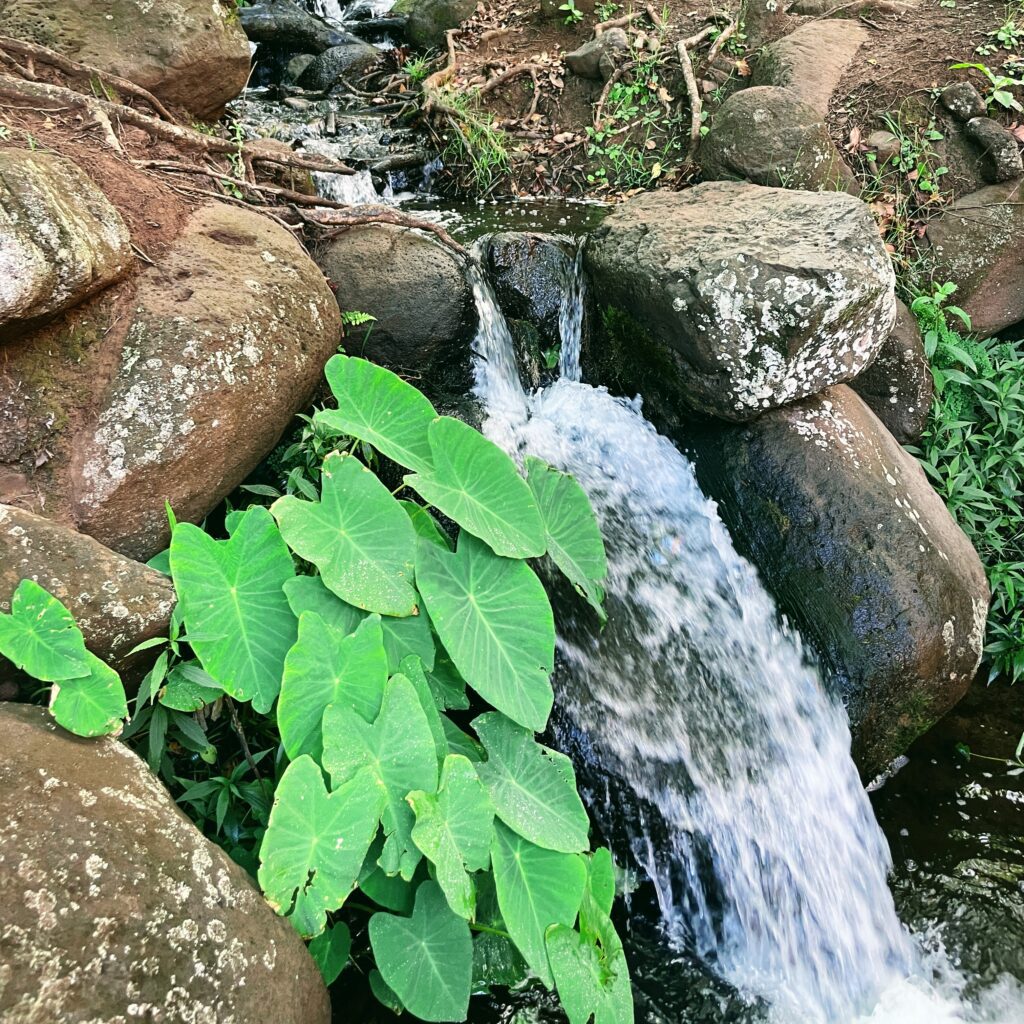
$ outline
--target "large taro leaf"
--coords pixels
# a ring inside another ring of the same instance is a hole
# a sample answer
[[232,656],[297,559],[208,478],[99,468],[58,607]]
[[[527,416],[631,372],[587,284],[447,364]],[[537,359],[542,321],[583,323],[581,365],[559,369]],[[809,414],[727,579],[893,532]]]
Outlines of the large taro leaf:
[[174,530],[170,550],[171,571],[192,648],[206,671],[233,697],[241,701],[251,701],[254,710],[266,715],[279,691],[285,657],[296,638],[297,624],[283,591],[283,584],[294,576],[293,561],[268,510],[254,506],[243,515],[230,539],[219,542],[192,524],[179,524]]
[[524,558],[543,555],[546,545],[543,525],[532,493],[507,454],[470,426],[450,417],[439,417],[430,425],[429,434],[434,466],[431,472],[405,476],[405,481],[427,501],[470,533],[484,540],[497,554],[513,558]]
[[506,825],[537,846],[566,853],[582,852],[588,848],[589,819],[577,791],[574,771],[569,758],[537,743],[530,731],[517,725],[499,713],[487,713],[476,718],[472,724],[487,752],[487,761],[479,765],[480,778],[487,787],[498,816]]
[[308,502],[291,495],[278,499],[271,509],[290,548],[319,569],[323,582],[333,593],[358,608],[387,615],[404,616],[415,613],[417,596],[412,584],[416,537],[411,521],[399,504],[373,473],[352,456],[332,453],[323,462],[321,502]]
[[369,934],[376,964],[385,982],[414,1017],[430,1022],[465,1021],[468,1010],[472,978],[473,947],[469,924],[450,910],[440,889],[434,882],[423,882],[417,891],[413,915],[407,918],[384,913],[376,913],[369,921]]
[[87,652],[88,674],[77,678],[64,680],[53,684],[50,709],[57,722],[67,730],[80,736],[91,737],[105,735],[119,731],[128,715],[125,691],[118,674],[97,657]]
[[559,853],[537,847],[510,830],[499,821],[495,821],[491,857],[498,903],[509,934],[533,972],[551,989],[554,983],[547,956],[545,937],[548,928],[557,923],[572,928],[581,904],[587,877],[586,865],[579,855]]
[[379,714],[372,725],[343,703],[329,706],[323,718],[324,755],[323,762],[336,788],[364,770],[369,770],[383,788],[387,798],[381,816],[386,838],[379,865],[390,875],[400,871],[403,878],[410,879],[421,857],[411,837],[415,817],[405,798],[412,790],[437,791],[438,767],[434,741],[418,695],[412,684],[404,676],[396,675],[388,682]]
[[289,916],[299,933],[307,937],[317,936],[324,928],[327,912],[340,908],[355,886],[359,872],[376,831],[386,794],[371,770],[358,771],[348,782],[329,793],[325,787],[321,770],[309,756],[302,756],[288,765],[278,785],[260,852],[259,883],[268,901],[280,913]]
[[337,922],[311,941],[308,947],[309,952],[319,968],[325,984],[329,986],[336,980],[347,963],[351,947],[351,935],[348,926],[343,922]]
[[607,575],[607,563],[602,537],[588,497],[577,481],[571,476],[559,471],[538,458],[526,457],[528,483],[537,503],[545,529],[548,555],[577,590],[589,602],[603,622],[607,619],[602,604],[604,596],[603,583]]
[[368,616],[351,634],[329,624],[313,611],[306,611],[300,616],[298,638],[286,657],[277,714],[277,720],[285,753],[293,760],[303,754],[309,754],[319,761],[323,748],[321,725],[326,708],[333,703],[344,703],[366,721],[373,721],[379,712],[388,676],[379,616]]
[[555,633],[552,612],[544,587],[525,562],[497,557],[486,544],[466,532],[461,533],[456,553],[448,553],[431,544],[421,541],[417,550],[417,582],[435,629],[461,676],[488,702],[516,722],[538,732],[545,728],[554,698],[549,677],[553,670]]
[[336,355],[326,363],[325,373],[338,404],[338,409],[317,412],[315,419],[331,429],[369,443],[390,459],[417,472],[428,472],[432,464],[431,450],[428,438],[428,426],[438,415],[426,397],[391,371],[360,358]]
[[427,509],[415,502],[403,500],[399,502],[406,511],[413,523],[414,528],[419,538],[435,544],[450,551],[454,548],[451,540]]
[[443,724],[443,719],[419,658],[414,655],[409,655],[401,663],[399,673],[409,680],[416,692],[433,738],[438,762],[442,762],[448,753],[448,746]]
[[407,797],[417,819],[411,835],[417,846],[434,865],[437,880],[452,910],[467,920],[474,920],[475,900],[473,884],[468,872],[486,870],[489,864],[493,817],[491,803],[472,763],[461,755],[449,755],[443,763],[439,791],[435,794],[413,791]]
[[607,916],[602,916],[597,935],[582,934],[562,924],[549,929],[546,938],[547,951],[561,1003],[571,1024],[588,1024],[593,1018],[593,1024],[634,1024],[634,1009],[629,973],[621,941]]
[[71,614],[60,601],[31,579],[23,579],[14,591],[10,614],[0,614],[0,654],[35,679],[52,682],[90,675],[93,665],[85,646],[84,639]]
[[600,935],[604,919],[610,916],[615,896],[615,870],[610,851],[606,848],[599,848],[587,859],[588,879],[580,910],[580,931],[585,935],[593,937]]
[[[361,621],[370,614],[347,603],[328,590],[318,576],[299,576],[285,585],[285,594],[297,618],[305,611],[314,611],[326,622],[348,633],[353,632]],[[404,658],[411,654],[418,656],[426,669],[432,668],[435,660],[435,647],[429,620],[423,609],[419,608],[417,613],[406,617],[381,616],[381,625],[389,672],[396,672]]]

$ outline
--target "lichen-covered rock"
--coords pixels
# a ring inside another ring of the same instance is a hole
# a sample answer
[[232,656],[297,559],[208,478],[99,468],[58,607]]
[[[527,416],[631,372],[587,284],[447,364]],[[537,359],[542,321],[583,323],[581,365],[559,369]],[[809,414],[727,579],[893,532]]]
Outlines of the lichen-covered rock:
[[585,257],[606,325],[619,309],[643,326],[661,357],[659,389],[675,403],[731,420],[743,420],[853,378],[872,362],[895,320],[894,273],[866,205],[846,194],[790,191],[735,183],[706,183],[682,193],[659,192],[635,197],[618,207],[591,237]]
[[359,74],[374,64],[380,55],[380,51],[357,37],[344,33],[341,41],[316,57],[302,73],[299,83],[305,88],[317,91],[327,91],[339,81],[348,76]]
[[77,0],[73,3],[55,3],[51,0],[5,0],[0,6],[0,34],[43,44],[74,59],[115,74],[148,89],[167,103],[183,107],[199,117],[214,117],[244,89],[250,70],[250,47],[239,21],[236,5],[218,0]]
[[968,81],[962,81],[951,84],[941,91],[940,100],[943,106],[961,122],[966,122],[977,117],[985,117],[987,113],[987,107],[984,99],[974,85]]
[[629,40],[623,28],[612,28],[565,55],[565,63],[573,73],[583,78],[607,81],[614,73],[617,63],[629,51]]
[[143,762],[115,739],[83,740],[61,730],[42,708],[0,703],[0,733],[5,741],[0,772],[0,904],[4,908],[0,935],[0,1020],[5,1024],[69,1022],[116,1024],[137,1020],[183,1024],[329,1024],[329,1001],[317,968],[290,924],[273,913],[243,871],[189,822]]
[[698,158],[704,180],[745,180],[758,185],[796,189],[859,192],[859,186],[834,144],[822,116],[787,87],[761,86],[742,90],[730,96],[716,113],[709,132],[701,142]]
[[0,150],[0,332],[14,323],[53,315],[126,276],[133,263],[129,232],[120,215],[87,175],[75,163],[54,155],[11,148]]
[[961,197],[928,222],[924,244],[934,265],[933,278],[957,283],[956,301],[971,317],[973,332],[987,337],[1024,320],[1024,213],[1024,181],[1018,180],[985,187]]
[[976,117],[967,122],[965,129],[968,136],[980,150],[984,159],[984,177],[990,183],[996,184],[1021,178],[1024,173],[1024,164],[1017,139],[999,121],[986,117]]
[[898,301],[896,324],[871,365],[851,382],[851,386],[901,444],[917,443],[926,427],[934,395],[934,382],[925,352],[921,331],[913,314],[903,303]]
[[166,636],[176,597],[170,580],[155,570],[117,554],[89,537],[60,524],[11,506],[0,505],[0,611],[10,612],[10,599],[22,579],[33,579],[67,606],[82,630],[89,650],[120,672],[132,665],[129,652],[141,642],[157,636]]
[[445,45],[445,34],[450,29],[456,28],[473,14],[476,8],[476,0],[402,0],[392,8],[392,13],[409,15],[405,33],[413,45],[425,48],[438,47],[442,49]]
[[914,459],[903,450],[853,390],[840,385],[803,402],[775,410],[751,423],[736,427],[709,423],[690,432],[701,486],[715,501],[740,551],[754,562],[783,609],[815,648],[847,704],[854,735],[853,753],[863,774],[869,778],[954,705],[968,687],[980,659],[990,591],[979,558]]

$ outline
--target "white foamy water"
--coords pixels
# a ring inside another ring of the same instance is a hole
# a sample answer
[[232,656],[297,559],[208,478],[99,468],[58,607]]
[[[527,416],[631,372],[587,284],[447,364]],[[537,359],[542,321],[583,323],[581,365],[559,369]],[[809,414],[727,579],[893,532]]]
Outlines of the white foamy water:
[[567,677],[558,698],[600,767],[658,820],[630,830],[631,853],[653,881],[667,932],[676,944],[693,952],[714,972],[751,998],[765,999],[775,1024],[937,1024],[944,1021],[1024,1022],[1024,999],[1009,981],[978,1007],[960,1001],[964,981],[939,952],[927,958],[900,923],[888,887],[889,851],[851,757],[846,712],[827,692],[796,634],[785,627],[752,566],[737,554],[712,502],[701,493],[691,463],[643,418],[640,406],[579,382],[583,287],[579,258],[567,262],[560,381],[531,396],[520,387],[511,337],[489,286],[477,267],[470,270],[481,324],[476,343],[476,392],[487,410],[486,433],[513,454],[536,454],[576,476],[593,501],[609,551],[608,624],[603,632],[585,623],[564,630],[558,642]]

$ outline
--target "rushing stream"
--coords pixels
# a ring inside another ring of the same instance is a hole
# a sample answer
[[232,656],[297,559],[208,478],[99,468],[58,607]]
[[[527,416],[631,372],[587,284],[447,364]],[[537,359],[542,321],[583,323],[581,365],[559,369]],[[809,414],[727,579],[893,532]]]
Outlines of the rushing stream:
[[827,693],[797,634],[786,628],[751,565],[736,553],[712,503],[699,491],[691,464],[642,417],[640,405],[579,382],[583,282],[577,260],[566,260],[559,381],[530,396],[520,386],[511,336],[491,290],[479,270],[471,270],[480,321],[476,358],[476,391],[487,412],[487,434],[514,453],[531,452],[574,474],[592,498],[609,549],[608,626],[601,633],[585,615],[560,624],[562,734],[607,783],[605,799],[592,800],[591,810],[607,835],[626,837],[629,857],[653,882],[664,929],[672,945],[691,954],[745,998],[764,1007],[757,1017],[782,1024],[869,1021],[906,1024],[954,1020],[1024,1021],[1024,1000],[1005,984],[987,1007],[969,1005],[958,997],[964,982],[938,952],[926,953],[899,921],[888,886],[889,850],[852,760],[845,712]]

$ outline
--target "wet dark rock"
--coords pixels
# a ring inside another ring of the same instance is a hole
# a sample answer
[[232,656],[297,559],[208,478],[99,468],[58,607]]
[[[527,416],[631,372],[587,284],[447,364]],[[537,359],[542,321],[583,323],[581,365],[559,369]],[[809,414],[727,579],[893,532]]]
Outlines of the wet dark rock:
[[167,635],[170,616],[176,600],[170,579],[140,563],[123,557],[98,542],[63,525],[11,506],[0,505],[0,611],[10,612],[10,599],[21,580],[33,579],[67,606],[82,630],[89,650],[120,672],[133,663],[128,654],[138,644],[153,637]]
[[983,336],[991,335],[1024,320],[1024,219],[1024,182],[1019,180],[987,186],[958,199],[928,223],[924,243],[935,265],[934,279],[954,282],[959,286],[954,300],[971,316],[973,332]]
[[[316,59],[316,55],[303,53],[291,57],[286,65],[283,80],[284,84],[297,84],[305,72]],[[299,97],[290,97],[283,101],[294,109],[305,110],[311,106],[310,102]]]
[[688,409],[740,421],[854,377],[872,362],[895,320],[894,274],[867,206],[845,193],[798,192],[736,183],[705,183],[681,193],[657,192],[632,198],[615,210],[589,240],[585,260],[603,316],[605,356],[616,363],[622,388],[634,394],[643,374],[645,398],[679,414]]
[[83,740],[63,731],[38,707],[4,703],[0,708],[4,753],[0,774],[0,904],[4,909],[4,926],[0,936],[0,1018],[6,1021],[122,1021],[147,1018],[173,1024],[265,1024],[329,1024],[331,1007],[318,970],[292,926],[271,910],[244,871],[188,821],[144,763],[116,739]]
[[445,48],[445,32],[456,27],[473,15],[476,8],[476,0],[399,0],[390,13],[408,16],[406,31],[408,39],[413,45],[424,48]]
[[624,30],[620,28],[612,28],[565,55],[565,63],[573,73],[587,79],[607,81],[612,75],[619,60],[629,50],[629,40]]
[[996,184],[1021,178],[1024,173],[1021,150],[1016,138],[998,122],[986,117],[976,117],[967,122],[965,129],[967,134],[981,150],[985,158],[984,174],[989,183]]
[[698,158],[704,180],[744,180],[763,186],[810,190],[859,191],[855,179],[840,155],[821,116],[787,87],[761,86],[742,90],[729,97],[715,115],[710,130],[701,143]]
[[290,0],[259,0],[239,9],[241,24],[248,38],[253,42],[318,54],[345,42],[346,33],[338,31],[320,19],[303,10]]
[[299,84],[304,88],[324,93],[341,80],[349,76],[357,76],[374,64],[380,56],[379,50],[355,36],[341,33],[344,38],[343,42],[327,50],[315,58],[308,66],[299,79]]
[[974,118],[987,116],[987,109],[984,99],[973,84],[966,81],[950,84],[939,94],[942,105],[955,117],[962,122],[966,122]]
[[925,429],[934,395],[934,384],[920,329],[914,316],[904,303],[898,301],[896,324],[872,364],[851,382],[851,386],[902,445],[916,443]]
[[853,754],[864,777],[872,777],[958,701],[969,685],[980,659],[990,591],[979,558],[914,459],[904,451],[852,389],[840,385],[808,400],[771,411],[752,423],[735,426],[707,423],[689,430],[701,486],[716,501],[739,551],[754,562],[781,607],[819,654],[827,673],[847,704],[854,736]]

